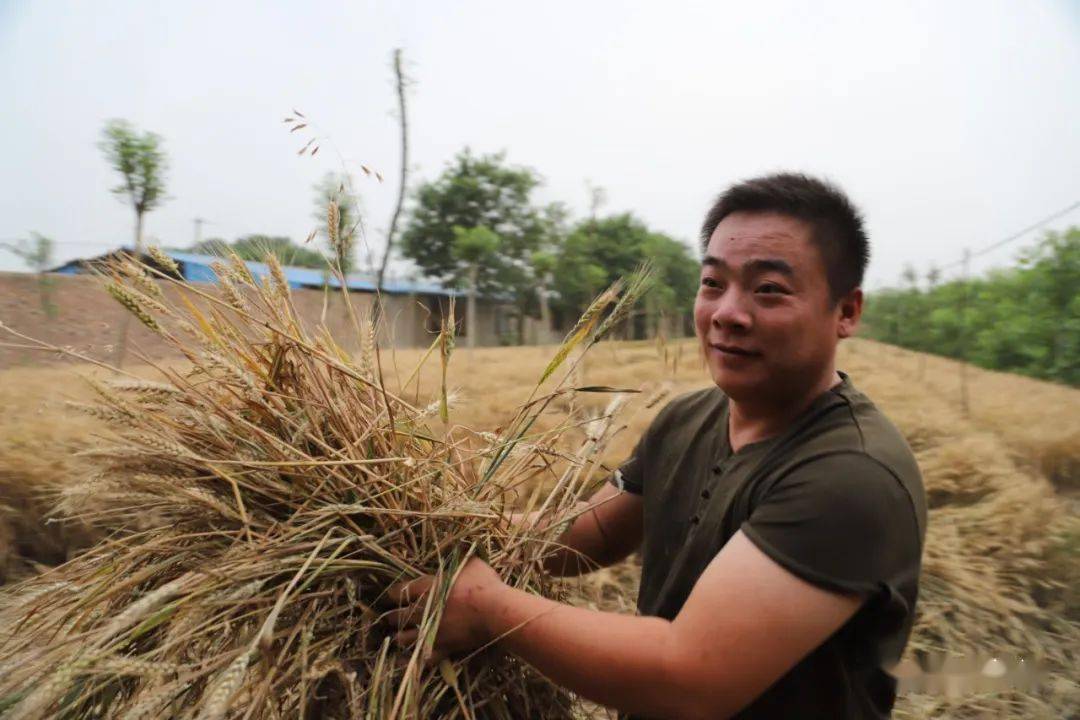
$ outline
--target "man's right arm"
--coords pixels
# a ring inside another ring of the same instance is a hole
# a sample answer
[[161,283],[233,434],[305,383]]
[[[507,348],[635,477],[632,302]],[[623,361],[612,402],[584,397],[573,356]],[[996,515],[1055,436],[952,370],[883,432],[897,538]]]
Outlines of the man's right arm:
[[[606,482],[588,501],[579,505],[576,518],[557,540],[558,547],[545,559],[545,569],[554,576],[576,576],[620,561],[638,548],[642,540],[643,526],[643,501],[641,496],[621,490]],[[536,518],[517,518],[518,522],[527,525]]]

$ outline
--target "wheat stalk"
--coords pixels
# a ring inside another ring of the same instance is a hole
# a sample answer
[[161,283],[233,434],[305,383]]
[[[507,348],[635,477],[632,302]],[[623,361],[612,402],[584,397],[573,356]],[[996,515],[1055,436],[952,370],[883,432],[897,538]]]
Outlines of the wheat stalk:
[[[429,409],[414,406],[384,387],[374,325],[365,317],[361,328],[362,357],[352,359],[323,327],[310,330],[296,321],[283,271],[273,258],[267,258],[271,282],[251,285],[234,259],[219,268],[223,289],[221,298],[178,279],[160,301],[159,321],[149,316],[145,294],[135,287],[146,267],[114,268],[108,291],[134,313],[145,315],[191,365],[182,372],[166,372],[154,383],[138,380],[93,385],[101,402],[80,409],[96,413],[119,439],[83,453],[94,471],[63,498],[66,513],[113,530],[109,539],[51,573],[64,590],[44,591],[46,580],[32,581],[0,609],[0,627],[19,626],[19,634],[0,643],[0,702],[19,718],[52,714],[139,718],[167,712],[178,717],[224,718],[238,709],[256,720],[316,713],[387,720],[420,717],[504,719],[510,706],[537,708],[545,717],[570,718],[573,699],[512,657],[485,652],[434,671],[424,670],[419,650],[402,653],[392,647],[374,609],[390,584],[426,573],[450,579],[469,555],[480,552],[510,585],[557,598],[563,591],[537,570],[554,545],[554,529],[524,533],[507,525],[502,514],[509,491],[541,465],[558,474],[556,489],[542,504],[549,512],[571,511],[590,486],[591,469],[610,433],[600,432],[581,453],[552,454],[555,438],[575,425],[571,420],[546,432],[542,443],[526,434],[550,398],[533,396],[498,439],[476,443],[477,433],[448,426],[444,433],[427,426]],[[454,350],[454,319],[451,311],[436,342],[442,379],[435,410],[448,422],[451,398],[445,374]],[[603,309],[619,302],[618,287],[606,293],[566,343],[571,348],[593,338]],[[443,602],[432,600],[422,627],[433,633]],[[242,306],[227,295],[239,284],[251,290]]]
[[106,285],[106,289],[110,295],[133,314],[142,324],[155,333],[159,333],[161,328],[152,316],[144,309],[140,303],[140,298],[130,288],[114,283],[110,283]]

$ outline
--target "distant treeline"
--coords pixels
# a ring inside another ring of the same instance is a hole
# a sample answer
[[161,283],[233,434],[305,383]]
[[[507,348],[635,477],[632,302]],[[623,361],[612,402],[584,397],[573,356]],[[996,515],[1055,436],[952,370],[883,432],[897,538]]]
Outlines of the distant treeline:
[[[524,317],[553,318],[556,327],[570,327],[601,291],[620,278],[626,278],[648,262],[655,282],[626,329],[631,337],[651,337],[663,331],[687,331],[698,282],[699,264],[693,248],[651,227],[630,212],[598,214],[605,198],[602,189],[590,187],[590,216],[576,219],[562,203],[539,204],[534,193],[543,183],[538,173],[527,167],[510,164],[503,153],[476,155],[466,148],[457,154],[435,179],[420,182],[409,194],[401,236],[395,243],[394,256],[411,261],[424,276],[481,296],[498,298],[514,308],[520,325],[501,340],[508,343],[522,342]],[[247,260],[261,260],[270,251],[287,264],[325,268],[328,262],[315,244],[296,244],[288,237],[273,235],[247,235],[231,242],[215,237],[185,249],[218,255],[230,250]],[[339,209],[339,237],[353,237],[360,214],[359,198],[337,190],[354,186],[349,177],[330,175],[316,187],[314,218],[325,224],[327,202],[333,198]],[[353,257],[351,248],[342,259],[347,267],[373,272],[373,260]]]
[[929,287],[921,288],[912,269],[904,271],[909,287],[882,290],[872,293],[867,301],[864,316],[864,334],[872,338],[916,350],[964,360],[989,369],[1010,371],[1080,387],[1080,228],[1071,227],[1063,233],[1047,233],[1036,245],[1023,251],[1017,267],[994,271],[983,277],[938,283],[936,271],[928,273]]

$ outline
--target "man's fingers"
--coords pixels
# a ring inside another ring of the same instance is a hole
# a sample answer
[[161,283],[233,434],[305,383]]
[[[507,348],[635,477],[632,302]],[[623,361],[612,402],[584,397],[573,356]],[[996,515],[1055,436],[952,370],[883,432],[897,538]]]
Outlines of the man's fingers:
[[407,647],[413,645],[417,640],[419,633],[419,629],[415,628],[409,628],[399,631],[395,636],[395,640],[398,645],[402,647]]
[[[445,652],[435,650],[421,660],[427,668],[437,667],[441,662],[449,657]],[[393,662],[398,669],[403,669],[408,666],[411,661],[411,652],[407,652],[394,655]]]
[[424,606],[420,602],[415,604],[402,607],[385,612],[382,617],[383,622],[390,626],[402,629],[415,626],[419,624],[423,617]]
[[421,598],[431,587],[433,580],[430,576],[425,576],[408,582],[396,583],[390,586],[387,590],[387,596],[394,602],[400,605],[404,605],[412,603]]

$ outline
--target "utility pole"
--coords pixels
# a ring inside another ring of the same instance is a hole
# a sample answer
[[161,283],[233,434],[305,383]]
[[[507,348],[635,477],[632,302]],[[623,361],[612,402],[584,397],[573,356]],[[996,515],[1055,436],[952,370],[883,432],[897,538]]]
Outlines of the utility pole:
[[965,418],[969,417],[970,409],[967,375],[968,353],[968,332],[967,313],[968,297],[970,292],[969,275],[971,252],[969,248],[964,249],[962,264],[962,280],[963,286],[961,296],[960,318],[961,324],[961,350],[960,383],[961,408]]
[[193,221],[194,223],[194,237],[193,246],[196,247],[202,242],[202,225],[211,222],[201,217],[195,217]]
[[604,188],[594,184],[590,181],[586,179],[586,186],[589,198],[589,209],[591,222],[595,225],[599,209],[606,203],[607,198],[607,194]]
[[[932,295],[940,279],[941,272],[935,265],[931,265],[931,267],[926,271],[926,275],[928,299],[933,302]],[[918,375],[918,380],[923,381],[925,378],[927,355],[929,352],[929,346],[920,355],[920,361]]]

